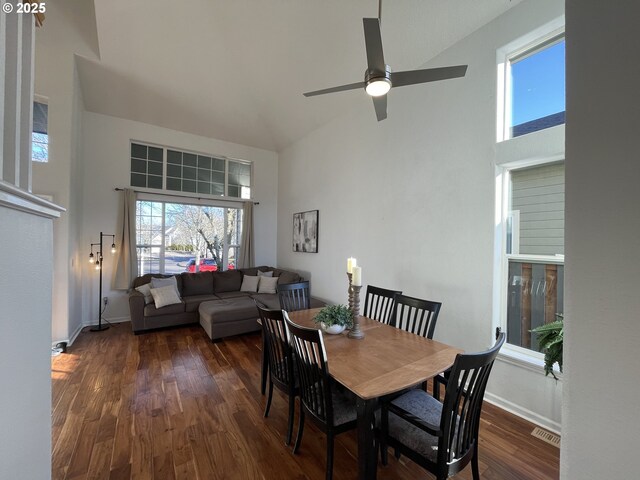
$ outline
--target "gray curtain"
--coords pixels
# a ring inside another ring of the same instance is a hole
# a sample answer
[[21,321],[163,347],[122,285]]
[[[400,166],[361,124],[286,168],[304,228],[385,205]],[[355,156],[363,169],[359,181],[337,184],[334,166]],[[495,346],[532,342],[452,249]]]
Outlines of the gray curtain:
[[255,262],[253,225],[253,202],[244,202],[243,205],[242,230],[242,234],[240,250],[238,260],[238,268],[246,268],[253,267]]
[[133,281],[137,275],[136,225],[136,192],[130,189],[125,189],[121,192],[120,213],[116,234],[117,260],[112,285],[112,289],[126,290],[130,289]]

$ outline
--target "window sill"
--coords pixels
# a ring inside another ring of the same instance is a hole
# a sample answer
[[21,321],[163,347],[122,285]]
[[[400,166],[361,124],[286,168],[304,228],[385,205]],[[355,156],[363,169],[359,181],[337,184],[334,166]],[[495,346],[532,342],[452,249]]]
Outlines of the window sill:
[[62,212],[66,211],[64,208],[17,187],[4,181],[0,181],[0,205],[16,210],[48,218],[58,218]]
[[[530,353],[521,348],[507,344],[506,343],[498,355],[498,360],[508,364],[534,372],[544,376],[544,361],[540,354],[533,352]],[[554,365],[554,373],[560,382],[562,380],[562,373]]]

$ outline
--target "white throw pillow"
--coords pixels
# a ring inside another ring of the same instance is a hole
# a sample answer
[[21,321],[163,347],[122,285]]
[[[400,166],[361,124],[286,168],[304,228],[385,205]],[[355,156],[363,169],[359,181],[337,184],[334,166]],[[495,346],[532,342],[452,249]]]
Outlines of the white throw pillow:
[[259,287],[258,293],[268,293],[275,294],[277,286],[278,281],[278,277],[270,277],[262,276],[258,278],[260,278]]
[[260,276],[254,276],[244,275],[243,280],[240,291],[247,292],[257,292],[260,279]]
[[273,271],[267,271],[265,272],[258,270],[257,273],[258,276],[267,277],[273,277]]
[[176,304],[181,303],[180,297],[178,295],[176,289],[173,285],[162,286],[164,287],[155,288],[151,288],[151,293],[155,302],[155,305],[158,309],[168,305]]
[[150,283],[151,289],[164,287],[165,286],[173,286],[174,289],[177,296],[180,297],[180,294],[177,287],[177,281],[175,276],[165,278],[157,277],[152,277]]
[[151,288],[150,284],[145,284],[135,288],[135,290],[143,294],[144,296],[145,305],[150,303],[154,301],[152,296],[151,293]]

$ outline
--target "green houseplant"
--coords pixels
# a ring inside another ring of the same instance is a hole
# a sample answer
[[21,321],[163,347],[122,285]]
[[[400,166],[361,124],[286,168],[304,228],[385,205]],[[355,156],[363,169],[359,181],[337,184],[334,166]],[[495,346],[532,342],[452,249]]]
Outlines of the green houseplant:
[[346,305],[332,305],[322,308],[314,318],[314,322],[322,326],[323,330],[329,333],[340,333],[346,328],[351,328],[353,324],[353,313]]
[[556,380],[558,379],[553,371],[553,365],[557,362],[561,373],[563,370],[563,314],[556,314],[556,321],[538,327],[530,331],[536,334],[537,340],[541,350],[544,354],[544,364],[545,376],[551,374]]

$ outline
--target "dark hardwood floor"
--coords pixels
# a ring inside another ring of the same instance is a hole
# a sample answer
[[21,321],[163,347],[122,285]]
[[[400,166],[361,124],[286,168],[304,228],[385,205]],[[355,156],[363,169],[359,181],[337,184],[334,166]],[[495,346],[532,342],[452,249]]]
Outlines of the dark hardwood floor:
[[[260,393],[260,334],[233,337],[213,345],[199,326],[167,330],[135,336],[126,322],[99,333],[81,333],[68,352],[52,359],[52,476],[53,480],[72,479],[323,479],[325,464],[325,436],[311,424],[307,424],[300,452],[294,456],[284,444],[287,410],[286,398],[276,389],[269,418],[263,418],[265,399]],[[534,425],[485,403],[480,434],[480,467],[482,480],[558,479],[559,450],[529,435]],[[351,432],[338,436],[335,449],[334,479],[356,478],[356,435]],[[430,475],[403,457],[399,462],[390,454],[389,466],[378,468],[378,479],[433,479]],[[467,469],[455,478],[471,479],[471,468]]]

